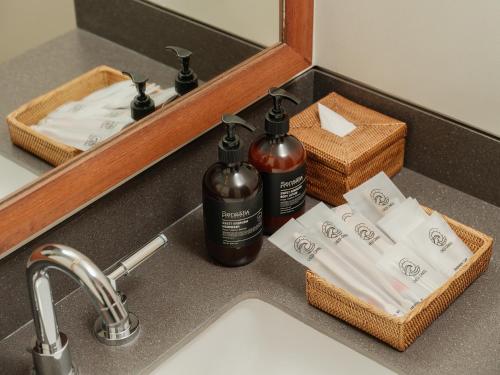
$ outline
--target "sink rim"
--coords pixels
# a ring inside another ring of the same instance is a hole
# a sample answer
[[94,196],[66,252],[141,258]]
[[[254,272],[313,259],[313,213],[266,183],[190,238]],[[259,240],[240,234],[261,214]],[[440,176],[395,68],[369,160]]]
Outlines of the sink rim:
[[[351,346],[341,337],[333,336],[323,331],[317,327],[312,319],[302,316],[285,306],[269,298],[256,291],[249,291],[241,294],[233,298],[222,306],[207,319],[161,354],[140,372],[140,374],[149,374],[180,351],[193,340],[202,334],[211,326],[216,322],[224,315],[239,304],[246,301],[254,299],[269,305],[277,309],[281,312],[297,320],[313,330],[344,346],[360,355],[365,357],[375,362],[379,365],[397,374],[404,375],[401,370],[397,370],[386,364],[381,363],[379,359],[373,357],[369,352],[361,351]],[[350,329],[355,329],[357,328],[349,326]],[[385,343],[378,342],[380,345]]]

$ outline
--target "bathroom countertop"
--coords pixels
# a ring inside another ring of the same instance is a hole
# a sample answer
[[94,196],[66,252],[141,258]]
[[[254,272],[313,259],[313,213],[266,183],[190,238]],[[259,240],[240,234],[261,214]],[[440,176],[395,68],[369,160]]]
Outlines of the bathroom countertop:
[[[205,252],[203,238],[202,211],[199,207],[163,231],[169,237],[169,245],[143,264],[129,276],[119,281],[119,288],[127,294],[130,308],[141,320],[141,332],[137,340],[124,347],[108,347],[98,343],[89,329],[97,315],[81,288],[66,297],[57,304],[59,326],[68,336],[73,359],[82,374],[138,374],[159,357],[169,355],[234,304],[248,297],[262,298],[305,322],[318,330],[400,374],[419,375],[473,374],[484,375],[500,373],[500,296],[497,289],[500,282],[500,261],[495,251],[489,269],[442,314],[406,352],[401,353],[356,329],[308,305],[306,300],[304,269],[266,240],[260,255],[254,263],[240,268],[224,268],[211,263]],[[422,203],[496,238],[500,237],[500,208],[444,185],[405,168],[394,180],[406,195],[415,197]],[[34,332],[31,321],[0,342],[0,374],[27,374],[32,364],[31,356],[25,348],[29,346]],[[308,198],[308,207],[315,203],[314,199]]]
[[0,76],[2,83],[2,91],[0,95],[0,117],[3,119],[0,124],[0,154],[29,170],[37,175],[41,175],[54,167],[39,158],[19,148],[11,143],[7,125],[5,118],[8,114],[29,101],[100,65],[108,65],[120,70],[127,70],[139,72],[148,76],[152,82],[156,82],[164,87],[172,86],[177,73],[177,69],[161,63],[96,35],[80,29],[75,29],[1,64],[0,65]]

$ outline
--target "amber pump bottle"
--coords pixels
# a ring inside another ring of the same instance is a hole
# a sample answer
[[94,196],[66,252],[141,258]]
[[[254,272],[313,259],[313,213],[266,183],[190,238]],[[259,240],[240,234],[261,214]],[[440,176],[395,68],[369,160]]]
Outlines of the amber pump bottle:
[[235,131],[235,126],[241,126],[251,131],[255,131],[255,128],[239,117],[232,115],[224,115],[221,120],[226,129],[226,133],[219,142],[218,147],[219,161],[208,168],[203,178],[202,188],[203,198],[203,211],[206,247],[210,256],[219,263],[225,266],[240,266],[250,263],[257,257],[262,245],[262,225],[263,195],[262,181],[258,171],[250,164],[243,161],[246,155],[242,142]]
[[271,88],[269,94],[273,100],[273,106],[265,116],[265,134],[256,139],[249,148],[249,160],[259,171],[263,180],[264,194],[264,234],[272,234],[289,220],[303,214],[305,209],[306,179],[306,152],[301,142],[293,136],[287,134],[289,130],[289,118],[282,106],[282,100],[288,100],[298,105],[299,99],[283,89]]

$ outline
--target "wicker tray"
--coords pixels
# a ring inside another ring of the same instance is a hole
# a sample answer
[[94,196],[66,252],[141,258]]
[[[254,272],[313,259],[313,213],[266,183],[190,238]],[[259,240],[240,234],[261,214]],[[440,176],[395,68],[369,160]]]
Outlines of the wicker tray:
[[128,78],[119,71],[107,66],[100,66],[57,88],[25,104],[8,115],[6,119],[9,129],[11,140],[14,144],[43,159],[55,166],[62,164],[82,152],[75,148],[68,146],[50,138],[31,129],[31,126],[37,124],[41,119],[45,118],[48,114],[67,102],[80,100],[95,91]]
[[351,122],[356,125],[356,129],[350,134],[345,137],[340,137],[321,128],[317,102],[290,119],[290,133],[299,139],[305,146],[307,153],[307,193],[333,205],[339,205],[346,202],[342,195],[383,170],[390,177],[400,171],[403,165],[406,130],[406,125],[402,122],[353,102],[333,92],[323,98],[319,102],[335,111]]
[[486,270],[489,264],[492,254],[493,239],[486,235],[449,218],[445,218],[452,228],[471,250],[474,254],[469,260],[447,283],[430,295],[405,316],[401,317],[394,317],[375,307],[370,305],[349,293],[330,284],[326,281],[308,270],[306,274],[306,295],[310,304],[374,336],[400,351],[406,350],[440,314],[444,312],[456,298]]

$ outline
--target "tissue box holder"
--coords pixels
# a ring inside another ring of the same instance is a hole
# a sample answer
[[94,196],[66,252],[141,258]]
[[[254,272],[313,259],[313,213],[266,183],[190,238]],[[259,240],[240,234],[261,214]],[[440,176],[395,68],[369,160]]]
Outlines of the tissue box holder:
[[104,65],[98,67],[53,90],[27,103],[8,115],[6,119],[9,129],[11,140],[14,144],[43,159],[55,167],[62,164],[82,152],[82,151],[64,144],[31,129],[31,125],[37,124],[41,119],[45,118],[48,114],[67,102],[80,100],[89,95],[93,92],[128,78],[119,71]]
[[341,115],[357,127],[353,132],[343,138],[321,128],[317,105],[317,102],[290,119],[290,133],[299,139],[305,146],[307,153],[307,193],[333,205],[338,205],[346,203],[342,195],[383,170],[390,177],[400,171],[403,165],[406,130],[406,124],[402,122],[355,103],[333,92],[318,101]]
[[[487,269],[492,255],[493,239],[486,235],[449,218],[445,218],[452,228],[471,250],[475,254],[445,284],[429,296],[406,315],[401,317],[394,317],[377,308],[366,303],[348,292],[334,286],[310,271],[306,271],[306,295],[310,304],[370,334],[400,351],[406,350],[427,327],[445,311],[455,299]],[[426,209],[428,213],[432,210]]]

